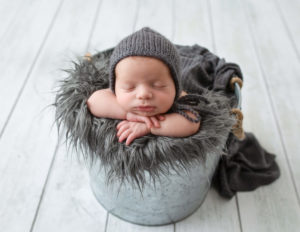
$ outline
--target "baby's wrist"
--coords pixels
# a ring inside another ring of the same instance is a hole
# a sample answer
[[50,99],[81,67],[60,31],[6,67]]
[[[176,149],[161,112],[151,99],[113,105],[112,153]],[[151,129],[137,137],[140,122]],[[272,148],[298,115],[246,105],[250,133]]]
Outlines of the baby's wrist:
[[158,128],[152,127],[150,128],[149,129],[149,133],[150,133],[154,135],[156,135],[158,130],[162,128]]

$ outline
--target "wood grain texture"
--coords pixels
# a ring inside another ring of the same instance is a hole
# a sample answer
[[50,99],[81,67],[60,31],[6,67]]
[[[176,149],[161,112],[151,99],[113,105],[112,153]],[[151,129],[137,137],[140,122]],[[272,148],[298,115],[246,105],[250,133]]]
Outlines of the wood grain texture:
[[[300,82],[299,49],[299,1],[257,0],[203,0],[199,1],[193,0],[182,1],[178,0],[159,1],[141,0],[95,0],[91,1],[75,0],[34,1],[28,0],[0,1],[0,49],[1,53],[0,102],[0,230],[5,232],[54,231],[105,231],[109,232],[122,231],[163,232],[226,231],[298,231],[300,227],[300,165],[299,150],[300,108],[298,103]],[[149,26],[162,33],[176,44],[189,45],[198,44],[205,47],[230,62],[238,63],[243,71],[245,79],[242,91],[243,98],[242,102],[245,130],[253,132],[261,144],[268,151],[277,155],[276,160],[281,168],[281,177],[271,185],[263,186],[251,192],[240,192],[231,200],[222,199],[214,188],[210,190],[202,206],[191,216],[175,224],[156,227],[139,226],[121,220],[107,213],[95,199],[89,186],[89,178],[85,165],[77,163],[74,151],[67,154],[63,138],[57,145],[56,129],[53,125],[54,115],[53,109],[45,107],[54,101],[53,86],[65,75],[58,69],[71,67],[70,61],[89,52],[94,53],[116,45],[124,37],[144,26]]]
[[58,231],[68,232],[79,231],[100,232],[105,231],[107,213],[105,209],[101,207],[95,198],[90,188],[88,172],[86,167],[76,159],[74,152],[71,157],[65,147],[65,144],[61,144],[57,153],[45,191],[34,227],[33,231],[45,232]]
[[[229,201],[227,199],[223,199],[214,189],[211,189],[208,194],[202,206],[192,215],[186,219],[177,223],[176,224],[176,232],[211,231],[240,231],[239,219],[238,214],[238,209],[234,198]],[[176,1],[175,10],[176,8],[176,15],[175,19],[176,31],[174,38],[174,43],[191,45],[196,44],[206,47],[212,52],[214,53],[214,39],[212,32],[210,14],[210,5],[208,5],[208,1],[202,1],[190,0],[185,2],[181,1]],[[229,214],[226,212],[232,212]]]
[[[223,20],[214,20],[213,26],[215,31],[217,52],[222,56],[227,56],[230,61],[239,63],[243,71],[245,80],[243,91],[243,106],[245,130],[253,132],[266,150],[277,155],[276,160],[281,168],[281,177],[271,185],[261,187],[252,192],[238,193],[238,197],[243,231],[297,231],[299,227],[299,208],[283,146],[281,139],[281,127],[278,128],[278,118],[274,115],[274,106],[271,101],[276,102],[275,107],[275,112],[283,110],[279,104],[279,99],[289,91],[286,85],[283,85],[283,80],[280,90],[274,86],[273,88],[268,88],[265,82],[273,82],[276,74],[271,71],[275,69],[279,71],[274,62],[283,62],[281,57],[276,55],[276,51],[283,49],[282,41],[276,45],[272,41],[281,41],[276,39],[271,40],[271,33],[275,39],[284,34],[284,28],[280,27],[280,22],[275,23],[276,27],[273,26],[274,20],[278,16],[276,10],[271,10],[273,2],[269,1],[263,7],[259,1],[250,1],[242,6],[241,1],[212,1],[213,18],[220,18]],[[260,50],[265,50],[259,55],[256,53]],[[249,30],[249,22],[250,22],[252,30]],[[262,55],[269,51],[269,55]],[[269,61],[273,65],[266,65]],[[286,108],[287,112],[293,113]],[[230,10],[235,13],[231,15]],[[283,117],[279,121],[284,121]],[[260,28],[263,30],[255,31]],[[257,42],[253,43],[254,38]]]
[[174,0],[174,33],[173,42],[176,44],[185,45],[189,45],[198,44],[209,49],[210,51],[214,51],[214,38],[212,32],[210,14],[210,7],[207,1],[203,0],[200,1],[192,0],[183,1],[179,0]]
[[[46,36],[61,0],[56,0],[49,2],[45,0],[39,1],[24,1],[28,3],[21,6],[25,9],[21,9],[10,22],[0,40],[1,56],[0,68],[1,72],[0,83],[0,98],[5,100],[0,101],[1,114],[0,115],[0,133],[3,133],[2,130],[7,121],[23,87],[35,61]],[[8,12],[11,9],[7,9]]]
[[297,0],[283,1],[274,0],[277,10],[285,27],[287,36],[289,37],[291,44],[294,48],[297,53],[298,59],[299,62],[300,60],[300,26],[299,28],[300,22],[299,16],[300,8],[300,1]]
[[[0,183],[0,223],[2,231],[30,231],[43,188],[53,156],[56,144],[56,135],[50,132],[51,122],[53,119],[51,112],[48,111],[44,114],[40,113],[48,102],[35,91],[34,85],[37,81],[37,78],[32,80],[31,84],[22,92],[22,97],[18,96],[21,87],[38,53],[39,47],[43,45],[43,40],[58,7],[60,1],[52,1],[51,3],[44,1],[33,1],[30,8],[25,7],[21,13],[17,15],[16,24],[11,27],[9,32],[2,38],[0,47],[2,52],[0,65],[3,70],[0,83],[1,107],[1,127],[8,116],[9,112],[14,105],[14,101],[19,97],[14,113],[11,117],[1,138],[0,143],[0,152],[1,156],[0,169],[1,176]],[[48,11],[43,13],[39,12],[41,8],[45,8],[48,7]],[[48,80],[44,80],[43,85],[50,84]]]
[[[49,171],[49,177],[45,185],[45,190],[43,196],[34,225],[33,231],[39,231],[43,232],[52,231],[104,231],[106,222],[107,212],[98,203],[94,197],[90,189],[87,169],[82,163],[78,163],[76,158],[77,154],[71,150],[67,153],[63,136],[60,142],[61,145],[58,150],[54,155],[55,159],[52,166]],[[42,79],[34,82],[42,95],[51,87],[55,85],[57,80],[61,80],[66,74],[55,71],[61,68],[66,68],[71,65],[70,61],[76,59],[76,56],[83,56],[88,45],[90,33],[93,27],[93,23],[98,11],[99,1],[95,0],[86,2],[82,0],[65,0],[59,13],[56,21],[50,34],[40,58],[33,73],[33,76],[41,76],[45,79],[48,79],[50,84],[46,86],[41,83]],[[54,102],[53,95],[50,102]]]
[[173,6],[173,1],[171,0],[160,1],[158,0],[142,0],[144,1],[140,1],[134,30],[138,30],[142,28],[143,27],[147,26],[161,33],[169,39],[171,40],[172,38],[173,33],[174,29],[173,27],[174,23]]
[[126,36],[133,32],[135,23],[136,16],[138,8],[138,0],[130,0],[126,1],[118,0],[101,0],[101,7],[96,20],[94,29],[92,33],[91,40],[89,46],[89,52],[93,53],[109,48],[116,46],[117,43]]
[[150,226],[152,227],[147,226],[143,226],[130,223],[127,222],[123,220],[121,220],[113,215],[109,214],[107,229],[108,232],[122,231],[139,232],[174,232],[174,228],[173,225],[157,226]]
[[26,4],[26,1],[17,0],[14,0],[10,1],[1,1],[0,4],[0,44],[1,42],[1,38],[7,33],[10,28],[18,18],[18,15],[22,12],[24,8],[24,4]]

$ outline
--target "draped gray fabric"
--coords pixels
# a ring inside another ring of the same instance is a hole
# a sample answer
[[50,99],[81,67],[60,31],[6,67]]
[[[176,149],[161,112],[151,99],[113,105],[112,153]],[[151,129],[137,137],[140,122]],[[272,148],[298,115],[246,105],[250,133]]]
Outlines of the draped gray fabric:
[[[255,190],[258,186],[269,184],[279,178],[280,174],[280,170],[275,160],[276,156],[268,152],[263,148],[255,137],[253,133],[245,132],[246,138],[242,141],[239,140],[230,132],[227,142],[226,148],[220,160],[213,179],[213,185],[218,191],[220,195],[226,198],[231,198],[239,191],[248,191]],[[183,46],[177,45],[181,58],[183,68],[182,79],[189,81],[184,81],[184,88],[190,92],[200,93],[202,88],[206,88],[223,94],[229,98],[232,102],[231,106],[235,107],[235,98],[233,92],[229,87],[230,79],[234,76],[240,77],[243,81],[243,76],[238,65],[233,63],[229,63],[213,54],[205,48],[198,45],[188,46]]]

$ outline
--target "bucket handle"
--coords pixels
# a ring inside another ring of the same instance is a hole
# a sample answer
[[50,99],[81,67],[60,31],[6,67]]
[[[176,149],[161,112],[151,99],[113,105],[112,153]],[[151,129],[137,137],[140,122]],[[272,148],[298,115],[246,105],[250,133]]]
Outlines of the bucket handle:
[[230,80],[230,85],[232,90],[233,88],[236,97],[237,99],[237,106],[231,110],[231,113],[236,115],[235,116],[237,121],[235,125],[233,125],[232,131],[235,136],[240,140],[243,140],[245,137],[245,135],[243,127],[243,114],[241,110],[241,100],[242,102],[241,89],[243,84],[242,80],[238,77],[234,77]]

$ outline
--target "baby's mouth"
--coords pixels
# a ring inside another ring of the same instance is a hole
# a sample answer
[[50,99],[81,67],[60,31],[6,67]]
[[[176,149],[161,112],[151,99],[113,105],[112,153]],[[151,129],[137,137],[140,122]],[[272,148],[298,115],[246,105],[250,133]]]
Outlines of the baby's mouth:
[[150,112],[154,111],[156,107],[152,106],[139,106],[135,108],[139,111],[146,112]]

